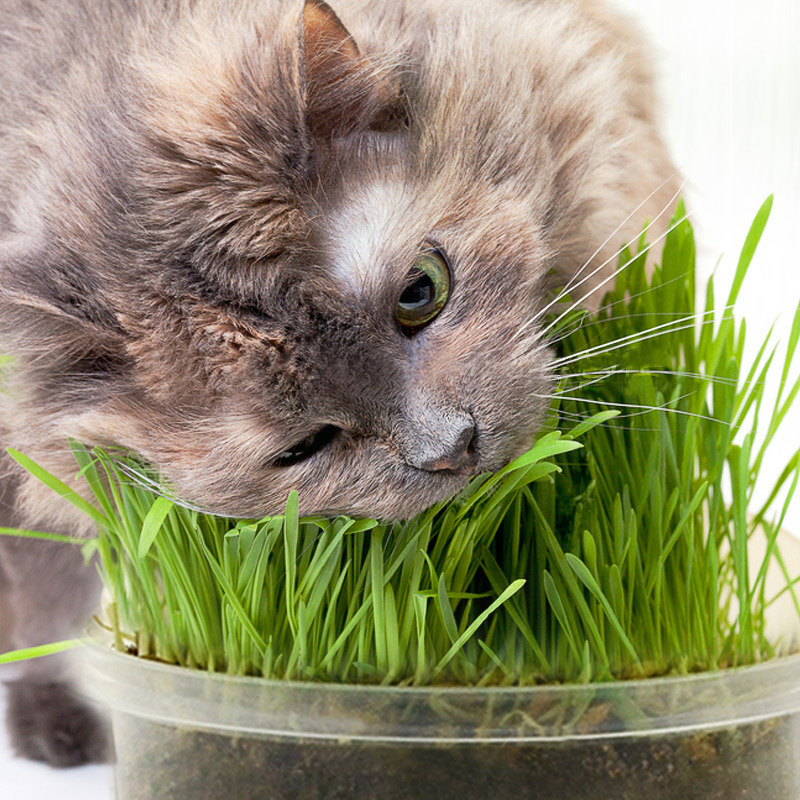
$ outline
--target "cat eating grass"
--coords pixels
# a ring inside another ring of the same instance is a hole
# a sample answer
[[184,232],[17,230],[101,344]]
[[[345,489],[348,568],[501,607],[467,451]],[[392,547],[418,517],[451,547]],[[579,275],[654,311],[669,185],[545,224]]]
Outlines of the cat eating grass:
[[[543,316],[554,287],[571,283],[578,299],[596,303],[621,244],[637,236],[645,219],[655,219],[651,239],[664,229],[680,184],[658,129],[650,68],[637,33],[601,0],[339,0],[333,8],[321,0],[39,1],[6,0],[0,20],[0,194],[0,352],[11,355],[0,407],[0,438],[69,483],[76,472],[66,439],[135,452],[159,471],[182,500],[215,513],[250,518],[281,511],[289,490],[298,490],[301,512],[400,519],[458,492],[472,474],[498,468],[529,447],[545,412],[553,375]],[[17,647],[63,638],[85,624],[98,600],[97,580],[76,552],[45,543],[2,541],[0,554]],[[10,689],[9,721],[16,752],[60,766],[107,757],[103,726],[71,691],[62,663],[35,662]],[[4,460],[0,525],[88,534],[85,521]]]

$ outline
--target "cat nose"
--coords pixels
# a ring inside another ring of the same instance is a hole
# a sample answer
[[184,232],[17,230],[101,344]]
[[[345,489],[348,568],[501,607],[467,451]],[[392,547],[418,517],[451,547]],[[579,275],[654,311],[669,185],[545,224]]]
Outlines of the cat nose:
[[418,464],[418,468],[430,472],[444,471],[465,472],[469,471],[476,465],[475,434],[475,427],[474,422],[471,418],[457,428],[446,431],[448,435],[438,442],[437,452],[428,451],[425,456]]
[[432,455],[419,463],[419,468],[425,471],[433,472],[442,471],[467,471],[476,464],[474,443],[475,433],[474,422],[468,425],[458,432],[455,441],[441,441],[441,451]]
[[477,450],[477,431],[475,419],[469,411],[438,402],[424,393],[413,393],[408,397],[395,421],[393,439],[403,459],[409,466],[431,473],[447,471],[466,474],[474,470],[480,460]]

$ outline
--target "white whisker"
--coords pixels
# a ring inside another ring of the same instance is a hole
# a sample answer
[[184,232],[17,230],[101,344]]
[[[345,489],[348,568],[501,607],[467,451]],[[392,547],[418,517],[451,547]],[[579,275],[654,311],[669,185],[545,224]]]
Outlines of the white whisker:
[[[632,333],[607,343],[601,344],[570,355],[554,359],[551,363],[551,368],[555,368],[579,361],[586,357],[600,355],[617,349],[628,344],[635,344],[659,336],[695,328],[698,322],[703,325],[713,324],[716,311],[712,309],[697,315],[688,315],[639,332]],[[727,306],[724,310],[729,310],[733,306]],[[705,317],[712,317],[709,319],[702,319]]]
[[[521,335],[529,326],[542,317],[555,305],[572,290],[580,286],[617,258],[628,248],[637,237],[633,238],[626,242],[613,254],[594,270],[576,284],[572,282],[589,266],[591,262],[616,234],[648,200],[652,198],[676,173],[673,173],[642,202],[616,229],[585,262],[555,298],[523,325],[511,339],[512,342]],[[648,224],[648,228],[669,210],[677,199],[685,186],[686,180],[684,180],[676,192],[653,220]],[[647,252],[662,236],[641,252]],[[583,299],[589,296],[594,292],[590,292]],[[629,266],[634,259],[624,266]],[[619,274],[620,269],[612,278]],[[671,228],[666,233],[670,233]]]
[[[676,170],[642,201],[604,241],[584,263],[583,265],[568,282],[562,291],[562,296],[570,291],[577,284],[573,285],[573,281],[590,265],[592,261],[634,215],[656,194],[677,174]],[[647,228],[651,227],[654,222],[661,218],[666,211],[670,209],[686,185],[686,178],[657,216],[647,224]],[[631,239],[622,246],[611,258],[617,256],[635,240]],[[606,261],[601,267],[610,262]]]
[[[593,378],[577,384],[571,384],[563,389],[557,391],[552,394],[553,398],[559,396],[568,391],[573,391],[597,384],[616,373],[613,372],[603,373],[597,372]],[[563,376],[560,375],[559,378],[565,378],[570,376]],[[570,377],[583,377],[580,375],[575,375]]]
[[735,380],[693,372],[662,370],[653,370],[645,368],[639,369],[624,369],[610,368],[611,369],[576,373],[558,374],[559,379],[574,379],[598,375],[600,380],[613,376],[620,375],[634,376],[639,375],[656,375],[684,377],[721,385],[738,386],[739,382]]
[[597,357],[624,347],[631,346],[662,336],[668,333],[675,333],[694,328],[696,324],[692,323],[667,330],[653,330],[646,335],[638,334],[636,338],[630,337],[624,337],[612,344],[614,346],[600,346],[586,350],[568,357],[554,360],[551,364],[551,368],[556,368],[570,365],[589,357]]
[[[699,414],[680,409],[670,407],[668,403],[673,403],[692,396],[688,394],[671,400],[662,405],[650,406],[639,404],[631,404],[618,402],[595,400],[572,396],[561,396],[561,399],[604,406],[634,409],[642,409],[646,413],[652,411],[662,411],[709,421],[732,427],[729,423],[714,417]],[[536,395],[547,400],[549,398],[545,395]]]
[[128,463],[112,457],[112,464],[131,481],[130,485],[140,488],[158,497],[162,497],[169,500],[177,506],[196,512],[219,517],[223,515],[214,514],[209,510],[183,500],[171,493],[159,482],[142,472],[133,468]]
[[[605,285],[616,278],[620,273],[626,269],[645,253],[649,252],[652,247],[666,237],[671,232],[681,224],[688,219],[690,215],[686,214],[667,229],[667,231],[650,243],[638,253],[576,301],[565,311],[561,314],[541,331],[536,336],[543,337],[571,312],[580,306],[592,295]],[[582,283],[589,279],[600,269],[606,265],[602,265],[581,282]]]

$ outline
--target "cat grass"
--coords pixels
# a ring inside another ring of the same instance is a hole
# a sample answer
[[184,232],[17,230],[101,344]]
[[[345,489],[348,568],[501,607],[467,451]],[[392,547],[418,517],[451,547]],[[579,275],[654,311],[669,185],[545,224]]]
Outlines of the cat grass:
[[[11,452],[17,461],[97,522],[97,538],[79,542],[88,559],[94,556],[106,590],[102,619],[119,650],[191,668],[280,679],[393,684],[527,685],[555,681],[589,682],[711,670],[762,661],[793,645],[769,638],[765,620],[777,596],[789,593],[800,617],[795,581],[783,562],[777,537],[800,476],[800,452],[795,453],[759,507],[753,499],[769,449],[800,389],[792,368],[800,334],[800,307],[781,357],[768,339],[744,368],[746,325],[732,311],[770,211],[770,199],[759,212],[745,242],[731,291],[720,307],[711,278],[698,308],[693,230],[679,206],[658,267],[648,278],[644,236],[635,255],[624,251],[616,285],[594,317],[567,306],[546,323],[557,352],[558,377],[546,423],[531,450],[495,474],[475,477],[460,495],[402,523],[350,518],[299,518],[297,494],[289,495],[284,515],[256,520],[226,519],[192,510],[147,487],[158,486],[157,476],[135,459],[72,444],[82,479],[90,486],[95,502],[87,502],[22,454]],[[753,536],[767,541],[763,561],[754,565],[748,553]],[[767,593],[766,574],[774,569],[785,577],[779,595]],[[778,385],[777,398],[766,407],[768,381]]]

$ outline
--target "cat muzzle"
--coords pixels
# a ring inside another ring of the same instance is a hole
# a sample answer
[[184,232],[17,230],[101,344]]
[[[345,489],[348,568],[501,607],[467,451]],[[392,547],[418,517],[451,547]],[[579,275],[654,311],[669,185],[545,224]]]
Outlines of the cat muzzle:
[[407,433],[407,441],[404,454],[407,463],[416,468],[428,472],[439,472],[444,471],[461,474],[468,474],[473,471],[478,461],[476,444],[477,430],[473,417],[468,414],[459,414],[455,416],[445,416],[435,420],[425,419],[419,420]]
[[461,432],[455,444],[445,452],[421,463],[420,468],[426,471],[437,472],[435,471],[469,472],[475,465],[477,460],[474,443],[475,439],[475,428],[473,424]]

